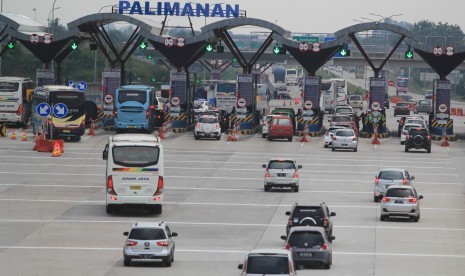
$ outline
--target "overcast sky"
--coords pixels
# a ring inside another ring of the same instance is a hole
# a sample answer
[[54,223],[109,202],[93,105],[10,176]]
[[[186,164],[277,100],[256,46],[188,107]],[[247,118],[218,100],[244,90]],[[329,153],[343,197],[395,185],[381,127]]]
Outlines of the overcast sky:
[[[461,0],[450,0],[434,5],[434,1],[414,0],[382,0],[378,1],[366,0],[240,0],[232,1],[221,0],[229,4],[239,4],[241,10],[247,10],[247,17],[257,18],[273,22],[292,32],[315,33],[331,33],[351,25],[359,23],[353,20],[370,21],[361,17],[379,20],[380,16],[369,15],[373,13],[386,17],[393,15],[403,14],[392,18],[399,21],[406,21],[412,23],[426,19],[436,23],[441,22],[459,26],[465,32],[465,2]],[[100,12],[109,12],[110,8],[105,6],[118,4],[119,0],[55,0],[55,17],[59,17],[63,26],[76,19],[86,15]],[[54,0],[0,0],[3,4],[3,11],[21,14],[36,20],[45,25],[51,13]],[[188,26],[188,20],[184,17],[171,17],[169,24]],[[205,25],[205,18],[193,20],[195,30]],[[215,4],[222,1],[208,1],[199,0],[195,2]],[[164,17],[150,16],[154,20],[161,22]],[[206,18],[207,24],[219,20],[211,18]],[[156,1],[149,1],[155,6]],[[176,1],[183,3],[188,1]]]

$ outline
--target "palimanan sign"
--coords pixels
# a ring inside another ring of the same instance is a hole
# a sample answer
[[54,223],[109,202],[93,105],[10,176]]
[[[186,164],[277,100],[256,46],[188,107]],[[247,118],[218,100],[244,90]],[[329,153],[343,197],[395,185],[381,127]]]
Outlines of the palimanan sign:
[[204,3],[206,4],[188,2],[183,4],[179,2],[154,2],[144,1],[146,2],[138,1],[119,1],[118,13],[121,14],[150,15],[166,15],[200,17],[224,17],[228,18],[232,17],[237,18],[240,12],[239,5],[236,4],[233,6],[229,4],[221,5],[223,4],[212,4]]

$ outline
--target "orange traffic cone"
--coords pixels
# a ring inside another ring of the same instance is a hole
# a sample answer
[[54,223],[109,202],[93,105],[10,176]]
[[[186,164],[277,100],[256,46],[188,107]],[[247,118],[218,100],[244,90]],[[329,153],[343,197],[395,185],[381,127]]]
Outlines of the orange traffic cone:
[[34,137],[35,144],[33,148],[33,151],[37,151],[38,150],[38,146],[39,140],[40,139],[37,132],[35,134],[35,139]]
[[26,132],[27,131],[23,130],[22,135],[22,141],[28,141],[27,138]]
[[442,141],[441,146],[446,147],[450,146],[449,145],[448,140],[446,133],[446,130],[444,129],[443,133],[443,137]]
[[95,136],[94,126],[94,122],[91,118],[91,123],[88,135],[91,136]]
[[61,151],[60,146],[58,142],[58,141],[55,140],[53,143],[53,146],[52,157],[57,157],[61,156]]
[[308,127],[306,124],[303,130],[302,138],[301,138],[300,142],[309,142],[307,137],[308,133]]
[[11,134],[11,140],[16,140],[16,135],[14,129]]

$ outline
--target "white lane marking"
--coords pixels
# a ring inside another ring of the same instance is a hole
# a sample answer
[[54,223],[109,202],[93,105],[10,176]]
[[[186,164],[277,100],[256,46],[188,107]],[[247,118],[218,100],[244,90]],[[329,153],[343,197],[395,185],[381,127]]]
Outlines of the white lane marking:
[[[265,204],[243,203],[234,203],[212,202],[173,202],[166,201],[162,204],[175,205],[186,205],[209,206],[224,206],[247,207],[291,207],[291,204]],[[105,204],[105,200],[67,200],[45,199],[37,199],[15,198],[0,198],[0,203],[1,201],[12,202],[44,202],[65,203],[88,204],[94,204],[101,205]],[[355,205],[343,206],[338,206],[330,205],[329,208],[343,208],[366,209],[379,209],[379,206],[365,206],[361,205],[359,206]],[[465,211],[465,209],[455,208],[430,208],[422,207],[421,210],[446,211]]]
[[[87,251],[91,250],[98,251],[120,251],[123,249],[120,247],[69,247],[47,246],[0,246],[0,249],[19,250],[55,250],[78,251]],[[338,255],[348,255],[371,256],[378,256],[401,257],[418,257],[451,258],[465,258],[465,255],[457,255],[435,254],[416,254],[412,253],[408,254],[396,253],[369,252],[341,252],[333,251],[333,254]],[[184,249],[180,248],[175,250],[176,252],[191,253],[211,253],[218,254],[216,253],[235,254],[245,254],[250,250],[227,250],[191,249]]]
[[[103,189],[106,187],[103,185],[74,185],[52,184],[22,184],[4,183],[0,183],[0,186],[9,186],[16,187],[14,186],[33,188],[31,187],[46,188],[54,188],[58,187],[63,188],[80,188]],[[221,192],[228,191],[226,192],[233,191],[261,192],[264,190],[262,189],[256,189],[234,188],[213,188],[191,187],[166,187],[165,190],[184,190],[207,191],[216,191]],[[299,192],[306,193],[318,193],[351,194],[373,194],[372,190],[369,192],[359,191],[338,191],[332,190],[328,191],[322,190],[302,190]],[[463,194],[434,194],[422,193],[422,195],[427,196],[435,196],[458,197],[463,197]]]

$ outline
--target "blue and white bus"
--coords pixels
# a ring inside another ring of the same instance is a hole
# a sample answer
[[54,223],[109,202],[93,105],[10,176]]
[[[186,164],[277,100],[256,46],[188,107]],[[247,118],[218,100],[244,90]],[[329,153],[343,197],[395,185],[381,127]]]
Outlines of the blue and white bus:
[[35,87],[34,83],[30,78],[14,77],[0,77],[0,123],[11,124],[15,124],[21,126],[25,126],[31,116],[31,107],[30,98]]
[[116,132],[119,133],[132,130],[133,131],[151,133],[156,125],[160,125],[164,115],[162,110],[159,109],[154,87],[139,85],[126,85],[117,89],[115,95],[114,118],[115,118],[114,123]]

